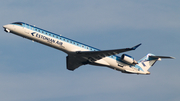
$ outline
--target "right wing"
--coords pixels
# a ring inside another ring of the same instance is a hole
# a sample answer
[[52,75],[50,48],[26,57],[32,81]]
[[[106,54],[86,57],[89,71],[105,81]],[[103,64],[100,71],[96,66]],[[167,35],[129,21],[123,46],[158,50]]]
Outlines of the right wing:
[[101,59],[107,56],[115,55],[121,53],[129,51],[134,50],[142,44],[139,44],[131,48],[117,49],[113,50],[109,50],[95,51],[78,51],[74,54],[72,55],[68,55],[67,58],[67,69],[70,70],[74,70],[80,66],[86,64],[88,64]]
[[95,51],[79,51],[78,50],[77,55],[85,58],[86,59],[91,60],[89,61],[93,62],[97,60],[99,60],[107,56],[115,55],[121,53],[129,51],[134,50],[142,44],[139,44],[131,48],[117,49],[113,50],[109,50]]

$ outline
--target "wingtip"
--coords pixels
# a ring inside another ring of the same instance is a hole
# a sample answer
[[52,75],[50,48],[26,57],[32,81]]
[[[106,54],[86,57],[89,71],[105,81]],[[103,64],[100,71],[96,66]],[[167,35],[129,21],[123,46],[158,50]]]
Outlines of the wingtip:
[[137,45],[133,47],[132,46],[132,50],[134,50],[139,47],[142,43],[141,43]]

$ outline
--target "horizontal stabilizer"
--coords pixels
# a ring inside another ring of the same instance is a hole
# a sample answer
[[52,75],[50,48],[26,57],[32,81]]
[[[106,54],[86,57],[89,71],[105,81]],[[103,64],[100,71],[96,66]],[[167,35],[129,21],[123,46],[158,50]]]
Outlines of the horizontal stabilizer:
[[167,59],[176,59],[174,57],[168,56],[148,56],[151,58],[155,58],[156,59],[160,58]]

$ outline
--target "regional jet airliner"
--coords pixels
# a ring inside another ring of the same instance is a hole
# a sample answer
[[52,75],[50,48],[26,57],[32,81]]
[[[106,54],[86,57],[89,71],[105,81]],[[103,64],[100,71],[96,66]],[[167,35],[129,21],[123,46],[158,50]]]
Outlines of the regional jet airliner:
[[100,50],[91,46],[84,44],[68,38],[48,31],[23,22],[13,22],[15,23],[8,24],[3,26],[5,32],[12,33],[17,35],[48,46],[55,48],[64,52],[67,53],[66,61],[67,65],[67,69],[72,71],[83,65],[90,64],[90,65],[101,66],[109,67],[109,68],[120,71],[123,73],[138,74],[151,74],[148,70],[150,67],[154,65],[157,60],[161,60],[161,58],[168,58],[172,59],[174,57],[166,56],[156,56],[150,53],[138,61],[137,61],[131,56],[126,54],[122,54],[120,58],[117,54],[129,51],[134,50],[142,44],[139,44],[133,47],[129,48],[118,49],[110,50]]

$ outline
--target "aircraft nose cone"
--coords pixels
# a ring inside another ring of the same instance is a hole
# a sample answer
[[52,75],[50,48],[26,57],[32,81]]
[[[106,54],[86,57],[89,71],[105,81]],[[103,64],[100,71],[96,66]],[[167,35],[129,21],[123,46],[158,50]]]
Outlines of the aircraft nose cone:
[[5,28],[7,26],[5,25],[2,27]]
[[8,25],[4,25],[3,27],[5,32],[8,32],[9,34],[10,30],[8,29]]
[[3,28],[7,28],[8,26],[9,25],[4,25]]

